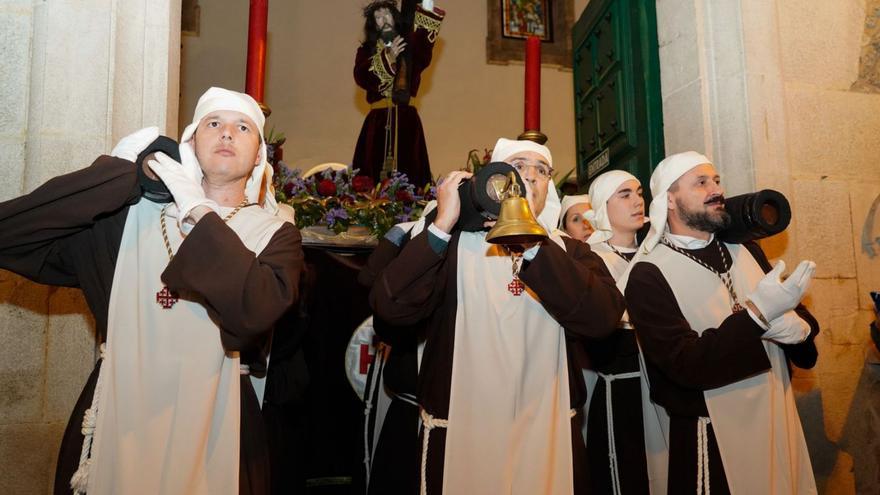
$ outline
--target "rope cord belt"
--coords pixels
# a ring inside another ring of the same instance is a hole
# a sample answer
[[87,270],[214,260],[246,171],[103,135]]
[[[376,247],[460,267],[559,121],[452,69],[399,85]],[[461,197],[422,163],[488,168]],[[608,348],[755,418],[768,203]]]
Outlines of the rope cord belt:
[[[399,106],[401,105],[396,104],[389,98],[384,98],[371,103],[370,104],[371,110],[381,109],[385,109]],[[409,103],[402,106],[407,106],[416,107],[416,99],[412,96]]]
[[605,394],[608,437],[608,448],[609,464],[612,481],[612,493],[615,495],[621,495],[620,481],[617,457],[614,430],[612,396],[612,382],[616,380],[631,379],[640,377],[640,371],[617,374],[610,374],[596,373],[605,380],[606,386]]
[[369,420],[373,407],[373,397],[378,387],[379,378],[381,378],[385,363],[384,353],[377,348],[373,364],[370,368],[370,374],[368,377],[368,385],[364,396],[365,400],[364,417],[364,450],[365,456],[363,460],[365,466],[366,480],[366,487],[369,488],[372,462],[369,438]]
[[705,488],[705,494],[710,495],[710,478],[709,467],[708,444],[708,433],[707,428],[711,421],[709,417],[699,417],[697,425],[698,458],[697,473],[697,495],[702,495]]
[[[398,106],[392,102],[391,95],[384,100],[379,100],[390,109],[386,113],[386,123],[384,129],[385,133],[384,142],[384,159],[382,167],[382,171],[389,175],[392,171],[397,170],[397,152],[398,130]],[[380,104],[377,102],[372,105]]]
[[419,409],[423,426],[423,443],[422,448],[420,494],[427,495],[426,475],[427,465],[427,457],[429,446],[429,439],[431,430],[438,428],[448,428],[449,423],[447,419],[436,418],[423,409]]
[[106,343],[100,344],[100,351],[101,363],[99,369],[92,401],[90,406],[84,413],[81,430],[84,437],[78,468],[73,475],[70,481],[70,486],[73,491],[74,495],[82,495],[86,493],[92,458],[90,458],[92,444],[97,420],[98,409],[103,379],[102,381],[106,355]]
[[418,407],[419,405],[415,395],[410,393],[392,393],[392,397],[408,404]]

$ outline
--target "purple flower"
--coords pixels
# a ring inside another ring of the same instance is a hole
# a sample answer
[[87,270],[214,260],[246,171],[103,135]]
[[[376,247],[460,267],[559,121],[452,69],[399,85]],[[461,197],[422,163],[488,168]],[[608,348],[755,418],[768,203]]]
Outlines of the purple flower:
[[328,226],[332,228],[339,220],[348,220],[348,214],[345,209],[338,207],[328,210],[324,218],[324,222],[326,222]]

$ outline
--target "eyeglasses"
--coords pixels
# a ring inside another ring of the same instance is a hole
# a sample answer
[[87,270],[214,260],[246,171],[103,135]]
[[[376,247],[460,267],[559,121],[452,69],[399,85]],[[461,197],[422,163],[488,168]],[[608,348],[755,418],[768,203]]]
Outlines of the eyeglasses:
[[521,176],[525,174],[526,169],[530,168],[534,168],[539,176],[543,179],[549,179],[552,175],[553,169],[543,164],[532,164],[526,163],[522,161],[515,161],[511,164]]

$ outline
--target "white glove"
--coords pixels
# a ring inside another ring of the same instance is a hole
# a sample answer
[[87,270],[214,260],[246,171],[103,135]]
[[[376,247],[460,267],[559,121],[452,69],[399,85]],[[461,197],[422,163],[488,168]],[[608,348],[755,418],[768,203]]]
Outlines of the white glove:
[[188,173],[187,168],[161,152],[155,154],[156,159],[148,160],[148,165],[167,187],[171,193],[177,206],[178,212],[178,222],[181,229],[185,231],[184,222],[195,207],[202,205],[206,206],[216,211],[220,210],[217,203],[207,198],[199,180]]
[[422,0],[421,5],[423,9],[429,12],[432,12],[434,8],[434,1],[432,0]]
[[782,344],[797,344],[806,340],[810,333],[810,328],[809,324],[793,311],[788,311],[781,316],[775,319],[770,322],[770,327],[762,336],[763,339],[773,341]]
[[112,156],[135,162],[139,154],[158,138],[159,134],[158,127],[153,126],[144,128],[133,133],[121,139],[112,150],[110,154]]
[[775,320],[788,311],[793,309],[800,302],[808,288],[816,266],[814,262],[806,260],[802,261],[793,272],[784,282],[780,277],[785,269],[785,262],[780,260],[769,273],[764,276],[755,289],[748,297],[762,314],[767,321]]

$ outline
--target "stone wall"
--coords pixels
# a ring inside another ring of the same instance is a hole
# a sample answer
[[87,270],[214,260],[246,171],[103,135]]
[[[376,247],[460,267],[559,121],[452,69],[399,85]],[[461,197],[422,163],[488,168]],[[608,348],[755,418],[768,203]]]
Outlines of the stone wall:
[[880,493],[877,469],[880,462],[879,451],[861,448],[871,438],[854,438],[852,433],[871,421],[876,432],[877,418],[868,413],[864,395],[869,393],[868,382],[877,365],[865,364],[865,354],[870,350],[868,324],[873,318],[869,290],[880,290],[880,257],[870,258],[861,246],[861,232],[870,206],[880,191],[880,93],[854,90],[871,87],[871,69],[880,54],[876,25],[880,20],[879,1],[818,2],[800,1],[779,2],[777,7],[788,148],[787,160],[792,171],[794,213],[798,218],[796,226],[797,245],[787,247],[784,256],[815,259],[819,265],[817,279],[811,291],[811,304],[824,327],[819,349],[823,356],[815,370],[802,376],[801,389],[819,398],[825,434],[829,442],[826,463],[816,467],[827,476],[827,493]]
[[794,219],[787,232],[762,243],[770,257],[784,259],[792,268],[800,259],[814,259],[819,266],[806,303],[820,321],[819,362],[812,371],[795,370],[793,381],[819,487],[821,493],[880,493],[878,440],[880,369],[869,342],[868,325],[873,318],[868,291],[880,289],[880,257],[869,258],[860,243],[869,208],[880,192],[880,98],[875,85],[880,54],[880,3],[875,0],[820,2],[809,0],[726,0],[657,0],[666,147],[669,153],[690,149],[704,150],[719,165],[728,194],[763,188],[780,189],[792,202]]
[[[176,135],[178,87],[180,0],[151,1],[148,12],[145,2],[132,0],[8,0],[0,4],[0,138],[0,202],[27,193],[51,177],[86,166],[100,154],[108,152],[119,138],[145,125],[157,125],[165,132]],[[29,494],[51,493],[54,469],[62,433],[70,413],[95,360],[94,324],[79,290],[39,286],[0,269],[0,470],[0,493]]]

